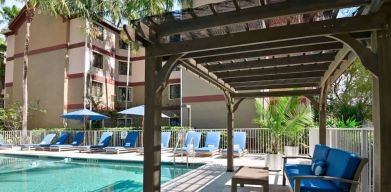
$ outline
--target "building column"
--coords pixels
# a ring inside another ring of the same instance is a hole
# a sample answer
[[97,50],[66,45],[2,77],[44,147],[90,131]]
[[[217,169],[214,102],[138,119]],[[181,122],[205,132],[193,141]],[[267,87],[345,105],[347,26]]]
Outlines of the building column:
[[[162,67],[162,57],[146,57],[145,64],[145,107],[144,138],[143,142],[144,148],[144,161],[143,190],[146,192],[156,192],[160,191],[161,177],[161,117],[162,95],[162,91],[156,91],[156,81],[158,73]],[[148,46],[145,51],[148,52]]]
[[377,52],[378,68],[379,70],[377,78],[374,78],[373,87],[373,113],[375,145],[374,150],[374,175],[375,191],[384,192],[391,191],[391,183],[388,181],[391,177],[391,138],[391,120],[390,116],[391,112],[391,56],[390,52],[391,48],[391,22],[388,23],[386,30],[378,32],[374,35],[372,45]]

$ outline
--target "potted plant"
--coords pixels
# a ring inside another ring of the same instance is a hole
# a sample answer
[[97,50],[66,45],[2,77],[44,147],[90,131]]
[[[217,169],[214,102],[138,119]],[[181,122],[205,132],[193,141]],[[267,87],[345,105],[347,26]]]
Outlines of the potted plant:
[[256,109],[256,114],[255,123],[259,125],[259,127],[264,128],[268,128],[270,132],[270,146],[268,146],[268,153],[266,159],[266,166],[268,166],[270,170],[281,170],[282,166],[282,150],[280,142],[283,136],[293,137],[294,134],[295,138],[300,131],[304,131],[301,129],[312,123],[312,112],[310,106],[304,103],[302,103],[299,97],[282,97],[280,98],[258,99],[257,98],[255,103]]

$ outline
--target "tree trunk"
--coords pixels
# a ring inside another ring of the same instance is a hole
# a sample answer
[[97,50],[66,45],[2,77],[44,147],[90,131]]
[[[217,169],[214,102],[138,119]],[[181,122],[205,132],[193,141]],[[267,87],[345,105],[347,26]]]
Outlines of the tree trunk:
[[28,116],[28,88],[27,83],[28,77],[27,79],[28,73],[28,67],[29,61],[28,57],[30,38],[30,29],[31,23],[33,19],[35,9],[28,9],[26,12],[27,23],[26,24],[26,32],[25,39],[24,56],[23,69],[22,90],[23,99],[22,120],[22,134],[23,136],[27,136]]

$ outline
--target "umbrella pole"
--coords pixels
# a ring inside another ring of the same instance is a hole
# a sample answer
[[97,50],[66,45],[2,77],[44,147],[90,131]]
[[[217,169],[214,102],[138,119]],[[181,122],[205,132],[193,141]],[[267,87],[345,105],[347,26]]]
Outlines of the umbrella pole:
[[[84,137],[86,134],[86,116],[84,116],[83,119],[83,127]],[[84,138],[83,143],[85,146],[85,140]]]
[[143,148],[143,138],[144,124],[144,116],[142,117],[141,128],[141,145]]

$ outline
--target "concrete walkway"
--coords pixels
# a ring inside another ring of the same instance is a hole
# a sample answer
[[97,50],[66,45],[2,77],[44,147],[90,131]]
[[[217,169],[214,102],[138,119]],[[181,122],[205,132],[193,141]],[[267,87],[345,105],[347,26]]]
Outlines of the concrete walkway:
[[[205,165],[195,170],[189,172],[167,183],[162,186],[162,191],[170,191],[174,192],[185,191],[189,192],[196,191],[214,192],[219,191],[230,191],[231,187],[230,180],[234,173],[226,172],[226,159],[218,155],[213,158],[209,157],[189,157],[189,163],[203,163]],[[53,152],[41,151],[20,151],[18,147],[11,150],[0,150],[0,154],[24,155],[43,156],[66,158],[77,158],[96,159],[113,160],[136,161],[143,161],[143,155],[136,153],[115,154],[95,153],[80,153],[76,151]],[[243,157],[234,159],[234,162],[236,170],[239,166],[265,166],[265,155],[252,155],[250,154]],[[270,172],[269,180],[271,192],[287,192],[289,191],[288,187],[281,186],[282,182],[282,172]],[[246,186],[244,187],[238,187],[238,191],[262,191],[262,186]],[[171,152],[162,153],[162,162],[173,162],[173,156]],[[186,162],[186,157],[176,157],[176,162]]]

